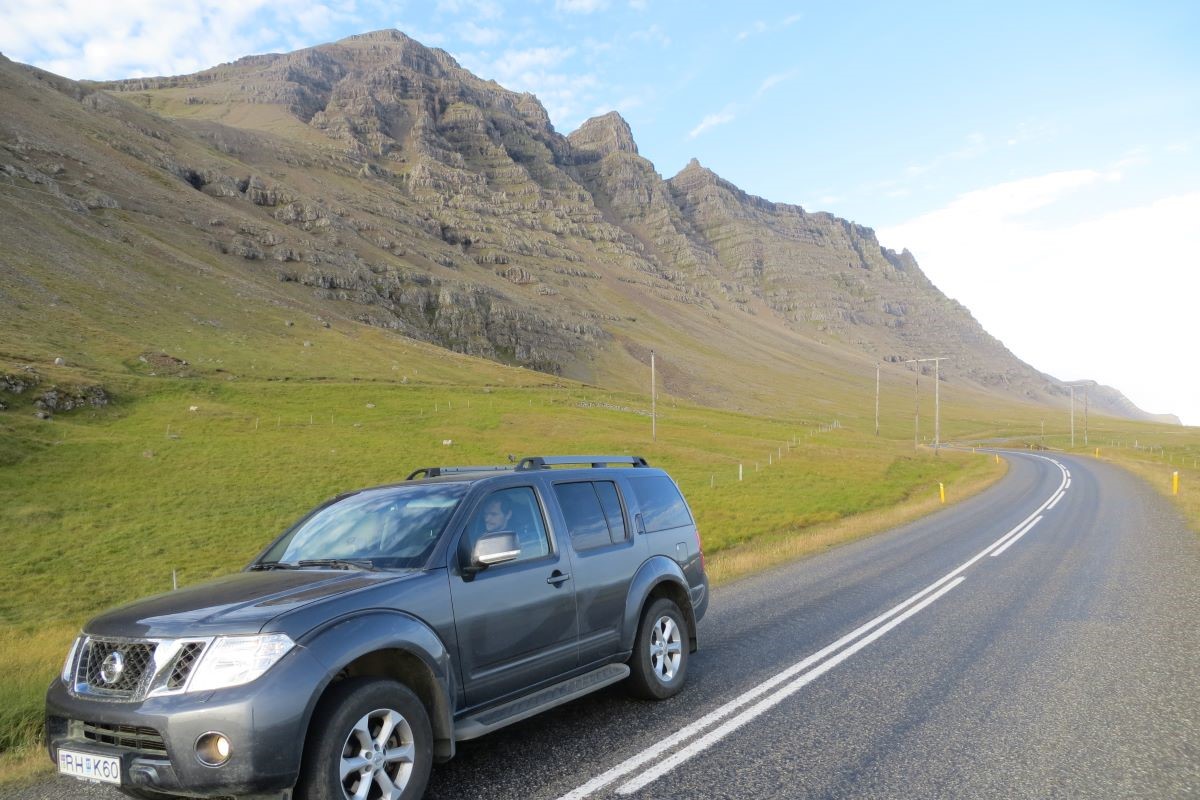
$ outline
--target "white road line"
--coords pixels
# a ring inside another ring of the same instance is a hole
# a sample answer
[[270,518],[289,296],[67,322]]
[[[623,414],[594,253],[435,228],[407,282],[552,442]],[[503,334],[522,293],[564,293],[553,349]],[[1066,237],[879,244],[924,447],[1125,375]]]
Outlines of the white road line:
[[1047,510],[1051,510],[1055,507],[1065,494],[1065,490],[1058,494],[1047,508]]
[[623,795],[632,794],[654,781],[776,705],[806,685],[875,641],[912,616],[918,613],[965,580],[961,575],[956,579],[885,625],[866,636],[836,655],[757,703],[647,771],[618,788],[617,793]]
[[[562,796],[557,800],[580,800],[611,784],[696,736],[783,683],[791,680],[847,645],[847,649],[785,688],[776,700],[773,694],[758,705],[773,699],[768,708],[800,688],[928,605],[962,581],[961,573],[1000,547],[1023,534],[1026,526],[1032,527],[1051,503],[1061,498],[1068,480],[1066,467],[1054,459],[1035,455],[1056,465],[1064,475],[1062,481],[1050,498],[1024,520],[972,558],[930,585],[832,643],[691,723],[670,736],[643,750]],[[624,785],[618,791],[626,794],[636,790],[626,788],[636,783],[638,789],[654,779],[643,781],[643,776],[660,768],[656,767]],[[678,753],[682,753],[740,719],[754,709],[749,709]],[[873,630],[898,614],[902,615],[878,630]],[[739,726],[748,719],[733,725],[730,731]]]
[[787,681],[919,601],[954,576],[948,575],[852,631],[831,644],[740,695],[673,734],[563,796],[558,800],[579,800],[612,783],[684,742],[781,684]]
[[1022,537],[1038,523],[1042,520],[1042,516],[1038,516],[1021,530],[1021,531],[1011,538],[1000,547],[991,553],[991,557],[998,557],[1008,548]]

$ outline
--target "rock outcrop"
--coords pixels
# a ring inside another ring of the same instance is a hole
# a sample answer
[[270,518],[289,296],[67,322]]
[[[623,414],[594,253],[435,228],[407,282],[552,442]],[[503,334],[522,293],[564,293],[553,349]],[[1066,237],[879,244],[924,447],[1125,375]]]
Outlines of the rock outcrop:
[[[0,217],[0,237],[13,263],[35,264],[38,245],[61,247],[66,282],[93,280],[109,264],[131,292],[183,289],[166,275],[201,270],[216,280],[304,292],[315,312],[355,319],[451,349],[570,377],[620,382],[646,351],[637,326],[650,319],[692,333],[673,355],[691,371],[674,378],[717,405],[743,388],[725,366],[758,357],[767,371],[781,368],[770,353],[844,347],[861,359],[897,361],[934,352],[949,357],[944,376],[1023,398],[1061,400],[1057,382],[1021,362],[925,278],[912,254],[883,249],[870,228],[748,194],[695,161],[667,180],[640,154],[629,125],[616,111],[590,119],[566,137],[555,130],[537,98],[473,76],[449,55],[389,29],[291,53],[250,56],[191,75],[81,84],[0,59],[0,102],[8,110],[0,127],[0,169],[15,187],[41,193],[46,217]],[[120,254],[125,247],[150,247],[156,266],[141,274],[127,270]],[[31,279],[27,293],[53,303],[50,292]]]

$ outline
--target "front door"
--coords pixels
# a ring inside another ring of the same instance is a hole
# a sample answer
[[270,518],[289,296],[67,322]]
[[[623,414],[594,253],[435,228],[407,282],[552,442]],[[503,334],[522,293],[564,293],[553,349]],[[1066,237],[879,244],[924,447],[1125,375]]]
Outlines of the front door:
[[450,579],[460,657],[460,667],[468,706],[485,703],[566,673],[578,666],[578,623],[570,557],[564,548],[557,547],[548,533],[543,507],[533,487],[523,486],[498,490],[482,498],[461,538],[467,543],[459,548],[457,558],[464,559],[474,542],[485,532],[514,531],[522,548],[517,560],[483,569],[470,578],[457,569]]

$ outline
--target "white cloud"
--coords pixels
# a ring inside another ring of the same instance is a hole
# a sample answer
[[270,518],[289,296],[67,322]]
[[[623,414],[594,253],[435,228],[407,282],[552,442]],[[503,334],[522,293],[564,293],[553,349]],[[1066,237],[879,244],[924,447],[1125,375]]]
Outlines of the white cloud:
[[763,34],[771,31],[789,27],[803,19],[803,14],[793,14],[774,24],[768,23],[762,20],[757,20],[747,29],[740,31],[735,37],[735,41],[740,42],[744,42],[752,36]]
[[628,36],[631,40],[649,43],[656,43],[663,47],[669,47],[671,43],[671,38],[659,25],[655,24],[644,30],[635,31]]
[[4,12],[4,25],[0,27],[0,48],[9,56],[72,78],[108,79],[149,75],[189,73],[252,53],[291,49],[324,41],[323,32],[337,25],[360,21],[353,3],[335,1],[308,3],[301,8],[279,5],[265,0],[128,0],[117,6],[85,0],[48,0],[36,3],[12,4]]
[[744,41],[753,35],[762,34],[769,30],[768,24],[761,20],[756,20],[749,29],[739,32],[735,38],[736,41]]
[[457,29],[458,36],[468,43],[479,46],[484,46],[496,43],[504,37],[504,32],[497,28],[487,28],[479,26],[473,22],[469,21]]
[[772,88],[798,75],[800,70],[794,69],[786,72],[774,74],[767,77],[760,85],[753,96],[756,98],[760,97]]
[[569,13],[573,13],[590,14],[608,7],[608,0],[555,0],[555,8],[559,11]]
[[880,240],[890,247],[911,249],[930,278],[947,294],[965,303],[988,330],[1035,367],[1065,379],[1093,378],[1117,387],[1147,411],[1177,413],[1189,424],[1200,424],[1200,385],[1184,368],[1178,347],[1195,338],[1186,333],[1195,315],[1195,298],[1200,297],[1200,272],[1195,263],[1200,247],[1200,192],[1170,196],[1140,205],[1098,212],[1072,222],[1050,225],[1033,212],[1055,208],[1121,179],[1113,170],[1077,170],[1058,172],[1000,184],[964,194],[945,207],[879,232]]
[[505,51],[491,66],[498,75],[499,82],[504,83],[504,79],[515,80],[532,75],[535,71],[557,67],[574,54],[574,48],[566,47],[535,47],[526,49]]
[[476,19],[489,20],[497,19],[504,15],[504,8],[495,0],[437,0],[436,11],[437,15],[468,16]]
[[[924,162],[908,165],[903,172],[907,177],[912,178],[925,174],[949,163],[958,162],[974,159],[987,154],[990,149],[987,137],[979,132],[972,132],[965,137],[963,144],[950,151],[938,155]],[[1007,144],[1012,145],[1018,143],[1016,139],[1008,139]]]
[[736,120],[736,110],[731,106],[727,106],[726,108],[716,113],[710,114],[704,117],[700,123],[688,133],[687,138],[692,139],[713,128]]

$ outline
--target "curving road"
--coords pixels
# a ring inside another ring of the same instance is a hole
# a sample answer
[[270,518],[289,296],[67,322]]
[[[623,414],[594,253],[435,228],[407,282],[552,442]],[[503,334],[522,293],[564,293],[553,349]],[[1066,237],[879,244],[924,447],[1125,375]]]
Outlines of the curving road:
[[[929,518],[717,590],[701,630],[702,650],[691,659],[689,685],[680,696],[662,703],[631,701],[613,688],[479,740],[464,743],[454,761],[435,769],[427,798],[573,799],[614,797],[793,798],[1089,797],[1200,797],[1200,541],[1168,503],[1121,470],[1089,459],[1010,453],[1011,471],[995,488]],[[16,798],[119,798],[111,789],[58,779],[9,796]]]

